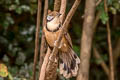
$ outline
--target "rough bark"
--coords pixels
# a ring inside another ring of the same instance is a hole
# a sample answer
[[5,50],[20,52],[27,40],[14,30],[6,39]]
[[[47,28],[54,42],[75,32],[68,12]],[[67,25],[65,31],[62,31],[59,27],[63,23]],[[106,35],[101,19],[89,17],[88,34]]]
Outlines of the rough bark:
[[96,3],[95,5],[96,0],[86,0],[85,9],[85,17],[83,25],[83,28],[81,42],[81,50],[80,55],[81,63],[79,67],[79,72],[77,78],[77,80],[88,80],[89,78],[89,69],[90,63],[91,49],[92,42],[94,30],[92,29],[94,29],[92,25],[93,25],[93,22],[95,14],[95,7]]

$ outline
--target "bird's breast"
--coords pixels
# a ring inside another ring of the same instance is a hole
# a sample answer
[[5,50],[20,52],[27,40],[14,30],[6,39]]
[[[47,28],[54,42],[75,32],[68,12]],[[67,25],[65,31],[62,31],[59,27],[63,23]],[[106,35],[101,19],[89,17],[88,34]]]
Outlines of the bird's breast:
[[54,30],[58,28],[59,27],[59,23],[57,24],[58,23],[48,22],[47,24],[47,28],[50,30]]
[[[55,42],[58,38],[60,31],[61,30],[59,30],[55,32],[50,32],[46,30],[48,29],[44,28],[44,31],[47,42],[51,47],[54,47]],[[62,42],[61,45],[62,43],[61,50],[65,52],[68,50],[68,46],[67,42],[64,37],[63,37],[61,41]]]
[[47,31],[44,27],[44,31],[46,39],[48,43],[51,47],[54,47],[54,44],[58,37],[59,33],[59,31],[53,32],[51,32]]

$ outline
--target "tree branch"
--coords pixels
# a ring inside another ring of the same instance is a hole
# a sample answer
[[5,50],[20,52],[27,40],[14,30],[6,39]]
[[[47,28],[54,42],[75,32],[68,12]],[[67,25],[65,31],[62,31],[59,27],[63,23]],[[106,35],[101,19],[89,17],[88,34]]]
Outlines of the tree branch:
[[54,11],[55,11],[59,12],[61,3],[61,0],[55,0],[54,3]]
[[[103,69],[108,77],[109,75],[109,69],[101,57],[99,52],[98,51],[96,47],[93,47],[93,51],[95,58],[101,60],[101,63],[100,64]],[[98,11],[96,17],[96,18],[93,25],[94,31],[95,32],[97,25],[100,19],[101,11]]]
[[[44,58],[46,49],[46,45],[45,36],[43,32],[42,30],[42,33],[41,43],[40,54],[40,61],[39,66],[40,64],[39,73],[41,69],[41,68]],[[48,0],[45,0],[45,4],[44,2],[45,6],[44,4],[44,10],[43,21],[42,25],[43,27],[46,26],[46,20],[48,8]]]
[[103,69],[108,77],[109,75],[109,69],[101,57],[99,52],[98,51],[96,47],[93,47],[93,52],[96,59],[101,60],[101,63],[100,64]]
[[62,0],[61,2],[60,13],[62,13],[61,18],[60,16],[61,20],[60,18],[61,22],[63,22],[65,15],[66,8],[67,0]]
[[99,0],[96,2],[96,6],[98,6],[101,2],[103,0]]
[[[98,51],[96,47],[93,47],[93,51],[95,58],[101,60],[101,63],[100,64],[103,69],[108,77],[109,77],[109,69],[101,57],[99,52]],[[93,25],[94,30],[95,32],[95,29],[100,19],[99,19],[101,14],[101,10],[100,12],[99,10],[96,16],[96,18]]]
[[49,61],[49,57],[51,52],[49,48],[47,50],[46,56],[44,58],[44,62],[42,63],[44,63],[41,68],[39,80],[45,80],[45,74],[47,65]]
[[37,17],[37,21],[36,25],[37,23],[36,28],[36,33],[35,37],[36,35],[35,40],[35,49],[34,56],[34,60],[33,73],[33,80],[36,80],[36,76],[35,78],[36,74],[36,65],[38,57],[36,56],[38,56],[39,44],[39,37],[40,27],[40,23],[41,9],[41,4],[42,6],[41,0],[38,0],[38,6]]
[[[53,63],[53,64],[50,64],[50,65],[53,65],[52,67],[49,67],[49,65],[48,66],[46,65],[46,67],[44,66],[47,63],[43,62],[43,64],[42,67],[45,67],[45,68],[43,68],[41,69],[41,74],[40,74],[40,77],[39,80],[43,79],[44,80],[45,79],[45,80],[55,80],[56,79],[56,76],[57,75],[55,70],[57,69],[57,64],[55,63],[55,64]],[[43,20],[44,22],[43,22],[43,26],[46,26],[46,16],[47,16],[47,9],[48,9],[48,0],[45,1],[44,17]],[[54,3],[54,10],[58,11],[60,7],[60,0],[55,0],[55,3]],[[44,51],[41,51],[41,56],[43,54],[42,52]],[[46,70],[42,70],[46,68]],[[45,73],[43,72],[42,71],[45,71]],[[43,44],[40,45],[43,46]],[[43,76],[43,75],[46,75],[46,76]],[[51,74],[52,72],[53,74]],[[49,64],[49,61],[48,61]],[[51,70],[53,70],[51,71]],[[43,41],[43,40],[42,40]],[[41,47],[42,48],[42,47]],[[42,50],[42,49],[41,49]],[[47,56],[47,55],[46,55]],[[42,62],[42,61],[41,62]]]
[[[109,19],[106,24],[107,28],[108,36],[108,42],[109,52],[109,56],[110,70],[110,80],[114,80],[114,69],[113,56],[112,51],[111,38],[111,34],[110,30]],[[106,13],[108,14],[107,1],[108,0],[104,0],[104,8]]]
[[96,30],[96,28],[100,19],[101,11],[98,11],[96,15],[96,16],[93,26],[93,31],[94,29],[93,34]]
[[[56,70],[57,70],[58,62],[55,63],[54,61],[51,62],[49,61],[46,71],[46,75],[45,80],[56,80],[57,75]],[[65,2],[64,4],[61,4],[61,8],[60,11],[62,12],[59,12],[63,15],[61,15],[63,19],[64,13],[65,15],[66,6],[66,0],[62,0],[61,3]],[[58,8],[60,4],[59,2],[61,2],[59,0],[55,0],[55,2],[54,6],[54,10],[58,10],[56,11],[60,10]],[[56,6],[57,4],[57,7],[55,7]],[[62,18],[62,20],[61,23],[63,20]],[[55,57],[57,60],[56,56]],[[58,1],[58,2],[57,3],[57,1]],[[63,9],[64,9],[64,10],[63,11]],[[57,53],[57,52],[56,51],[56,53]]]
[[91,49],[92,42],[94,31],[93,23],[95,14],[95,7],[96,5],[95,4],[96,0],[86,0],[86,2],[85,6],[86,4],[85,9],[85,19],[83,24],[83,28],[81,42],[81,50],[80,55],[81,63],[79,67],[79,72],[77,78],[77,80],[88,80],[89,78],[89,69],[90,63]]

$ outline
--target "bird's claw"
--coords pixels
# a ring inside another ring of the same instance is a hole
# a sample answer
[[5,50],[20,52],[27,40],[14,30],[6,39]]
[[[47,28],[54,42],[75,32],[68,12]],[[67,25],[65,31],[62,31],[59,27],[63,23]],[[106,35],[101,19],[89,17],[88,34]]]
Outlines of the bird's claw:
[[[59,47],[58,45],[59,50],[62,46],[63,42],[61,41]],[[54,41],[54,46],[57,47],[57,41],[58,40]]]
[[54,41],[54,46],[57,46],[57,41]]
[[49,60],[54,62],[57,63],[57,59],[55,57],[55,60],[52,60],[52,56],[54,55],[50,55],[49,58]]

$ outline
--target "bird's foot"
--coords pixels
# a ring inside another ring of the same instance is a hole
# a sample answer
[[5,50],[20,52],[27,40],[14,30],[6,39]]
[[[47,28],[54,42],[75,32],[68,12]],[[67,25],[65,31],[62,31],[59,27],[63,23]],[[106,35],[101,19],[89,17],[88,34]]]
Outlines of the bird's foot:
[[49,60],[54,62],[57,63],[57,59],[55,57],[55,60],[52,59],[52,55],[53,57],[52,53],[49,57]]
[[57,46],[57,41],[55,39],[54,44],[54,46]]
[[[61,41],[59,46],[58,47],[59,50],[62,46],[63,42]],[[54,43],[54,46],[57,47],[57,39]]]

